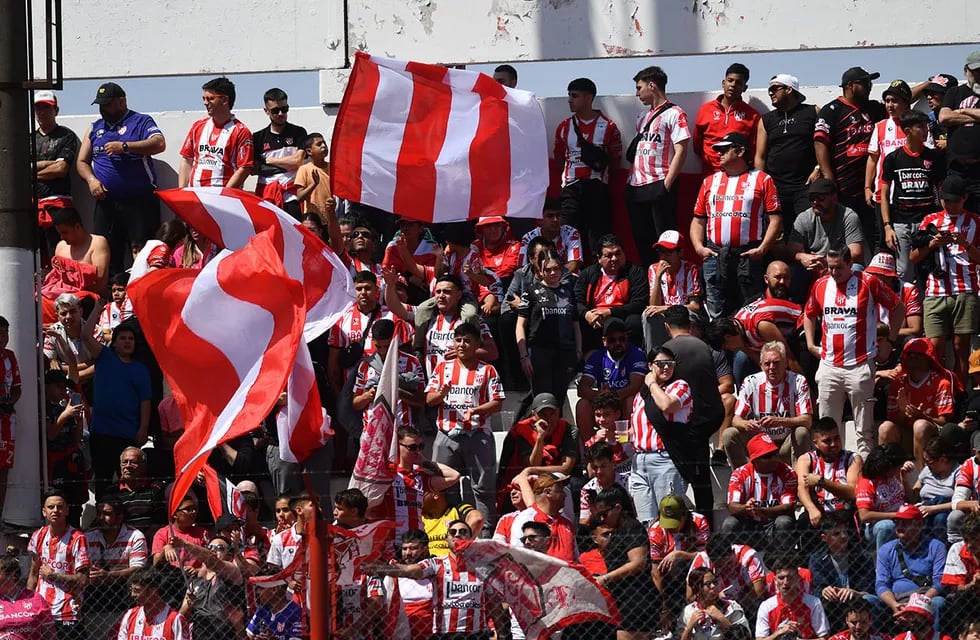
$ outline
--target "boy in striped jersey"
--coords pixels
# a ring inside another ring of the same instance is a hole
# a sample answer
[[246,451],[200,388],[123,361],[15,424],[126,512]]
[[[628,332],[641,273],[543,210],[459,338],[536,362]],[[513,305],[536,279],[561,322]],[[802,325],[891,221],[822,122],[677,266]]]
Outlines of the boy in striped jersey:
[[129,587],[131,596],[136,605],[125,613],[120,621],[117,640],[184,640],[190,638],[190,630],[188,622],[183,615],[169,606],[163,598],[160,592],[162,585],[162,575],[152,567],[145,567],[140,569],[129,578]]

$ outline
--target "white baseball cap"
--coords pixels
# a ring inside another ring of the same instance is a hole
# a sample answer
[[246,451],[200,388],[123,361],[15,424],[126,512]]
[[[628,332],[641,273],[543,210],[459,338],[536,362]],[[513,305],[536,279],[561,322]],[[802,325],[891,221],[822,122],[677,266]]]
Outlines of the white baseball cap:
[[789,74],[781,73],[772,77],[769,83],[770,88],[774,85],[780,85],[792,88],[799,96],[800,100],[804,101],[807,97],[801,93],[799,89],[799,81],[797,77]]
[[58,105],[57,97],[53,91],[47,90],[40,91],[36,92],[35,91],[34,104],[49,104],[54,106]]
[[657,242],[652,246],[655,248],[661,248],[669,250],[676,249],[683,241],[683,236],[677,230],[667,230],[662,233]]

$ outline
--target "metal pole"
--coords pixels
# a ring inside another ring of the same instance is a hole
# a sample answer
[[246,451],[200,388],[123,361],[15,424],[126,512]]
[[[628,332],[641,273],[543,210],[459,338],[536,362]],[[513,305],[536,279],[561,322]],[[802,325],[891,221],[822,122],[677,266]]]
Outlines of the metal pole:
[[8,475],[4,520],[22,526],[34,526],[40,518],[39,446],[41,427],[38,400],[38,368],[35,352],[39,343],[39,323],[35,310],[34,282],[37,217],[33,205],[30,143],[31,117],[28,93],[24,83],[28,81],[28,28],[26,10],[28,0],[7,0],[2,3],[5,15],[0,22],[0,274],[0,313],[11,323],[9,347],[18,358],[22,379],[22,396],[16,406],[16,444],[14,466]]

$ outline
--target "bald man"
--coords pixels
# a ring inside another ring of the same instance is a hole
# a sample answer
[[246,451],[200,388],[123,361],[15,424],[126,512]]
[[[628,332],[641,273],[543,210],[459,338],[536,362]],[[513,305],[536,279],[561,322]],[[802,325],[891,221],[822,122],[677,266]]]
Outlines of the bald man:
[[[749,303],[734,314],[734,319],[740,323],[744,331],[744,351],[739,351],[755,364],[754,371],[758,371],[760,351],[764,344],[771,341],[783,343],[789,368],[797,372],[802,371],[790,345],[796,344],[802,320],[802,306],[788,299],[792,281],[790,268],[788,264],[777,259],[769,265],[763,278],[767,289],[763,296]],[[737,355],[735,364],[736,372],[736,381],[740,384],[742,379],[752,371],[745,371],[743,375],[739,375],[739,358]]]

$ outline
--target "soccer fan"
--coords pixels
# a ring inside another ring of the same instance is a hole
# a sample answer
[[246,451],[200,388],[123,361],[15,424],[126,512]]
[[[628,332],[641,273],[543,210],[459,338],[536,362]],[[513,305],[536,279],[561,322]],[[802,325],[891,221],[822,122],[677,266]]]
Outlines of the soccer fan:
[[109,239],[110,271],[116,273],[132,265],[132,247],[140,246],[153,237],[160,224],[160,204],[155,192],[158,186],[153,157],[167,149],[164,135],[151,116],[128,109],[125,91],[116,83],[108,82],[100,85],[93,103],[99,105],[100,118],[90,125],[82,137],[75,168],[95,201],[93,232]]
[[468,637],[483,637],[489,630],[488,622],[492,621],[493,628],[499,636],[510,637],[510,619],[502,603],[490,592],[486,591],[476,572],[467,566],[464,559],[456,553],[455,546],[457,541],[461,542],[473,538],[473,533],[465,522],[453,521],[447,524],[451,550],[446,557],[425,558],[413,564],[374,564],[366,567],[364,571],[377,575],[415,579],[430,579],[433,585],[432,604],[433,613],[431,631],[433,638],[447,639],[459,636]]
[[[383,594],[381,580],[376,577],[371,577],[362,569],[358,560],[356,540],[366,533],[367,521],[365,517],[369,501],[359,489],[346,489],[335,495],[333,513],[336,527],[349,531],[352,538],[334,534],[339,570],[333,586],[337,595],[337,633],[340,637],[359,638],[376,638],[378,622],[384,619],[380,614],[383,609]],[[391,542],[375,540],[377,547],[386,548],[389,557],[392,549]]]
[[[246,635],[249,640],[302,640],[304,636],[303,620],[304,614],[302,606],[288,596],[286,584],[280,584],[275,586],[258,589],[259,599],[261,603],[246,626]],[[272,575],[272,570],[265,573]]]
[[[396,324],[390,318],[380,318],[371,325],[370,334],[373,357],[363,358],[357,363],[355,380],[352,392],[352,406],[355,411],[363,411],[364,427],[368,422],[371,413],[366,410],[375,399],[382,370],[387,357],[389,348],[396,331]],[[412,407],[421,407],[424,403],[422,384],[424,377],[421,364],[414,355],[400,351],[396,354],[398,358],[399,392],[395,402],[394,413],[398,416],[397,423],[404,427],[411,427],[414,423]]]
[[664,603],[670,611],[671,618],[675,618],[680,614],[684,602],[685,584],[691,562],[699,552],[706,548],[710,530],[707,518],[699,513],[691,512],[681,495],[673,494],[666,496],[660,501],[657,520],[650,525],[647,531],[650,553],[651,577]]
[[895,514],[905,502],[911,490],[911,482],[904,476],[914,467],[911,462],[906,463],[904,449],[896,443],[874,446],[865,461],[855,492],[855,502],[859,520],[865,530],[866,537],[874,540],[876,549],[895,537]]
[[691,571],[687,581],[688,587],[695,594],[694,601],[687,604],[683,611],[681,640],[711,640],[715,638],[742,637],[750,637],[749,623],[740,604],[734,600],[722,596],[718,578],[709,570],[703,566]]
[[700,280],[699,268],[694,264],[682,258],[682,246],[684,242],[684,236],[674,229],[663,232],[653,247],[659,251],[659,261],[652,263],[648,269],[647,277],[650,291],[648,305],[644,311],[644,343],[647,350],[664,342],[667,337],[662,314],[672,305],[683,305],[693,314],[700,316],[703,312],[703,296]]
[[781,234],[780,205],[773,180],[765,173],[749,166],[749,141],[743,133],[732,132],[713,143],[713,150],[719,154],[720,169],[704,178],[697,198],[690,227],[690,238],[696,254],[704,260],[702,272],[705,279],[706,309],[711,319],[730,314],[760,293],[763,282],[764,258]]
[[799,456],[795,464],[798,482],[798,497],[800,505],[804,507],[810,527],[818,529],[823,518],[828,514],[840,511],[850,513],[854,511],[855,490],[862,468],[862,458],[851,451],[843,448],[840,430],[833,418],[823,417],[812,423],[812,450]]
[[629,487],[629,473],[618,472],[615,465],[616,451],[613,444],[609,442],[593,438],[594,442],[587,448],[587,462],[589,471],[592,476],[582,487],[580,491],[579,524],[586,526],[590,523],[593,515],[592,511],[596,496],[604,490],[616,485],[625,489]]
[[666,495],[686,493],[687,479],[680,469],[686,462],[686,452],[677,447],[672,451],[664,440],[664,436],[647,414],[647,393],[670,431],[682,431],[689,422],[693,409],[693,399],[690,384],[677,374],[677,355],[665,346],[650,350],[647,360],[649,370],[644,379],[645,390],[634,397],[630,423],[631,439],[634,449],[634,457],[629,482],[629,492],[634,501],[637,520],[646,525],[658,517],[658,505]]
[[404,533],[411,529],[424,529],[423,516],[424,494],[443,491],[459,482],[460,475],[456,470],[444,464],[439,464],[427,459],[423,452],[424,446],[422,436],[415,428],[408,426],[398,427],[396,436],[398,440],[398,461],[393,470],[394,474],[391,487],[386,493],[376,512],[372,512],[372,519],[385,519],[395,522],[395,541],[398,542]]
[[[317,507],[309,494],[302,492],[291,497],[289,505],[296,518],[295,524],[273,535],[270,542],[270,547],[266,562],[271,565],[281,570],[291,566],[302,543],[302,538],[315,517]],[[304,562],[294,573],[288,585],[293,594],[305,592],[307,569]]]
[[980,78],[980,51],[973,51],[967,56],[964,66],[965,84],[951,87],[946,91],[939,113],[939,122],[949,130],[946,150],[948,172],[964,180],[970,199],[969,208],[975,212],[980,201],[980,165],[975,161],[980,153],[980,135],[975,126],[980,114],[980,97],[973,90]]
[[723,444],[727,457],[734,468],[747,463],[746,448],[749,440],[757,433],[766,433],[780,449],[780,458],[794,460],[810,450],[812,414],[811,395],[809,386],[804,375],[787,370],[788,360],[784,342],[770,341],[762,345],[760,353],[761,372],[755,373],[745,378],[739,390],[732,426],[723,432]]
[[830,629],[823,607],[819,598],[804,592],[796,562],[786,555],[772,559],[770,567],[774,575],[777,593],[761,603],[757,612],[755,635],[757,639],[775,640],[787,636],[811,640],[819,638],[827,638],[830,634]]
[[512,65],[507,64],[503,64],[495,67],[493,74],[493,78],[499,83],[509,88],[516,88],[518,81],[518,74],[516,70]]
[[127,524],[142,531],[144,535],[151,535],[159,527],[166,523],[164,495],[164,488],[159,482],[148,477],[148,469],[145,451],[132,445],[124,449],[119,458],[119,479],[117,484],[109,488],[98,498],[107,503],[119,503],[125,511]]
[[947,554],[941,582],[949,596],[949,604],[948,609],[952,623],[947,627],[951,628],[967,620],[972,620],[980,604],[980,597],[977,592],[977,586],[980,581],[980,525],[980,513],[974,511],[963,519],[961,530],[962,540],[952,544]]
[[397,231],[385,247],[382,266],[393,266],[414,285],[424,285],[418,275],[410,273],[404,262],[402,255],[405,251],[410,254],[418,265],[431,267],[436,264],[437,256],[442,250],[434,235],[421,221],[405,218],[397,218]]
[[484,267],[492,271],[500,279],[502,288],[507,288],[514,273],[520,265],[521,257],[521,245],[511,234],[510,225],[504,217],[498,216],[488,216],[479,218],[474,227],[476,238],[471,245],[480,258]]
[[928,107],[929,131],[936,145],[936,149],[940,151],[943,166],[946,166],[946,151],[948,139],[948,128],[940,122],[939,118],[946,93],[959,85],[958,79],[953,74],[940,73],[931,76],[926,80],[912,87],[913,101],[924,96]]
[[107,346],[111,340],[112,332],[121,322],[129,319],[133,314],[132,301],[127,296],[126,289],[130,277],[130,273],[122,272],[114,275],[109,279],[110,297],[111,301],[107,304],[99,318],[95,328],[95,335],[98,340]]
[[643,352],[636,346],[629,343],[626,323],[618,318],[612,318],[604,322],[602,333],[603,348],[594,350],[586,361],[577,388],[579,399],[575,411],[580,436],[585,440],[590,439],[594,433],[592,400],[602,391],[611,390],[619,396],[624,412],[630,410],[635,395],[643,387],[643,379],[648,370]]
[[269,118],[271,124],[252,134],[252,146],[255,162],[254,170],[257,177],[256,194],[285,210],[297,220],[301,218],[300,201],[297,196],[296,178],[299,167],[304,164],[306,152],[301,146],[307,137],[306,129],[287,121],[289,109],[287,93],[278,88],[271,88],[263,95],[264,111]]
[[[961,524],[961,511],[952,512],[952,498],[955,491],[955,483],[958,475],[959,465],[953,456],[954,446],[939,435],[927,441],[923,449],[923,466],[913,487],[913,498],[920,507],[926,519],[925,528],[929,534],[945,543],[948,543],[948,530],[952,529],[954,533],[958,532]],[[948,525],[952,518],[952,526]]]
[[[109,292],[108,284],[111,261],[110,242],[105,236],[91,233],[84,228],[79,212],[73,208],[51,208],[52,222],[60,240],[55,247],[54,256],[60,258],[64,265],[64,271],[77,271],[76,281],[70,280],[62,283],[63,287],[74,288],[76,293],[93,297],[93,293],[103,296]],[[61,268],[56,263],[53,268]],[[51,280],[46,278],[46,284]]]
[[760,118],[759,113],[741,98],[747,88],[750,73],[744,64],[734,63],[727,68],[721,84],[723,93],[713,100],[703,104],[697,112],[693,134],[692,146],[694,153],[702,159],[702,176],[707,177],[719,171],[724,165],[721,158],[723,154],[716,146],[718,142],[734,132],[747,141],[745,147],[747,161],[755,157],[754,149]]
[[56,94],[52,91],[36,91],[34,95],[33,111],[37,127],[33,134],[33,145],[36,162],[36,170],[34,184],[34,194],[38,204],[38,219],[42,235],[41,247],[44,256],[50,256],[54,245],[50,216],[48,209],[52,207],[73,207],[71,191],[70,169],[75,166],[80,144],[78,136],[71,130],[57,123],[59,108]]
[[[51,609],[43,594],[24,588],[21,578],[20,558],[8,550],[7,554],[0,556],[0,598],[4,603],[0,613],[0,635],[16,640],[22,638],[34,640],[57,640],[70,634],[61,635],[60,628],[53,618]],[[73,637],[86,638],[85,634],[79,632]]]
[[[434,587],[432,581],[424,578],[415,579],[411,578],[389,576],[384,579],[384,587],[387,594],[392,594],[396,586],[392,583],[397,582],[397,588],[409,623],[412,640],[426,640],[431,636],[433,619],[433,601]],[[400,544],[398,560],[403,564],[412,565],[430,557],[428,549],[428,539],[424,531],[414,529],[405,533]],[[445,556],[449,554],[449,548],[447,544]]]
[[627,477],[631,470],[635,449],[627,434],[626,442],[620,442],[621,434],[617,434],[617,423],[622,415],[622,403],[617,393],[611,390],[606,390],[598,392],[592,402],[593,408],[593,418],[596,431],[593,437],[585,441],[584,447],[587,452],[591,451],[591,447],[600,442],[608,443],[612,448],[612,452],[614,467],[617,474],[622,474]]
[[27,549],[32,559],[26,585],[27,589],[37,591],[50,608],[59,640],[81,640],[86,637],[81,616],[82,595],[87,585],[90,567],[85,536],[82,532],[67,523],[68,506],[63,493],[57,490],[48,490],[43,497],[41,514],[46,524],[32,533]]
[[839,202],[836,185],[830,180],[821,177],[810,183],[807,192],[811,206],[797,215],[787,242],[787,253],[805,270],[808,277],[802,279],[797,271],[797,290],[807,291],[810,282],[826,272],[826,253],[834,248],[848,246],[854,262],[863,264],[864,238],[861,222],[855,212]]
[[809,556],[808,565],[811,576],[812,592],[821,598],[832,628],[840,628],[849,615],[848,605],[855,600],[864,600],[877,606],[881,603],[874,593],[874,581],[875,577],[873,558],[859,544],[852,544],[853,515],[841,511],[827,514],[822,520],[819,528],[821,545]]
[[552,533],[548,550],[548,554],[573,563],[579,558],[574,523],[560,513],[566,502],[566,486],[570,479],[567,475],[555,472],[542,473],[532,482],[528,473],[523,472],[514,478],[514,483],[522,493],[524,503],[529,505],[518,513],[509,524],[509,531],[498,530],[498,534],[507,534],[506,542],[515,546],[522,546],[520,539],[524,523],[532,521],[546,524]]
[[899,125],[903,133],[902,144],[887,155],[881,163],[880,174],[880,211],[884,231],[882,244],[893,251],[897,257],[897,269],[899,276],[907,283],[914,281],[916,274],[909,261],[912,236],[927,215],[934,212],[938,208],[937,187],[946,175],[940,152],[929,146],[928,116],[919,111],[909,109],[899,117]]
[[[445,556],[448,552],[446,523],[457,519],[466,522],[473,531],[481,531],[484,525],[485,518],[473,505],[463,502],[450,506],[446,496],[446,491],[429,490],[424,492],[422,500],[422,522],[428,543],[429,556]],[[402,535],[402,540],[412,530]]]
[[241,189],[254,166],[252,133],[245,124],[238,120],[232,113],[236,97],[235,86],[228,78],[222,76],[211,80],[202,85],[204,103],[208,116],[194,123],[188,133],[180,150],[181,160],[178,175],[178,187],[212,186]]
[[81,448],[83,440],[83,423],[87,407],[66,375],[61,370],[48,370],[43,374],[44,384],[45,412],[44,433],[47,443],[47,472],[49,485],[64,490],[69,504],[68,523],[78,526],[85,505],[89,501],[88,480],[82,476],[84,465]]
[[326,222],[331,246],[338,256],[343,256],[345,252],[338,249],[338,244],[342,244],[336,217],[336,204],[330,188],[330,168],[327,143],[321,133],[313,132],[298,143],[308,162],[299,164],[294,180],[295,194],[302,211],[306,214],[314,213],[318,222],[322,223]]
[[858,598],[851,600],[845,614],[846,629],[830,637],[830,640],[889,640],[889,636],[876,632],[872,632],[874,618],[872,606],[869,602],[863,599]]
[[121,613],[127,609],[128,581],[137,571],[148,564],[146,537],[140,531],[126,524],[124,507],[118,502],[107,502],[103,500],[96,505],[97,518],[95,527],[85,532],[91,568],[89,572],[89,584],[86,595],[88,599],[99,603],[87,610],[85,626],[91,637],[103,637],[117,623]]
[[894,636],[893,640],[952,640],[949,636],[939,632],[938,627],[939,616],[936,608],[935,599],[921,593],[915,592],[909,596],[909,602],[895,616],[895,621],[904,632]]
[[561,203],[562,223],[575,227],[581,235],[588,237],[590,249],[595,250],[598,239],[611,231],[611,206],[608,182],[610,170],[621,167],[622,141],[617,125],[593,105],[598,89],[590,78],[576,78],[567,85],[568,103],[572,116],[560,122],[555,132],[554,147],[554,158],[563,164],[561,179]]
[[[905,143],[905,131],[900,122],[901,117],[909,110],[912,99],[911,89],[904,80],[893,80],[882,94],[886,117],[876,122],[869,141],[867,161],[865,167],[865,200],[872,209],[881,203],[882,169],[885,158]],[[884,244],[883,238],[879,238],[879,244]],[[929,146],[933,145],[930,139]]]
[[841,81],[842,95],[821,108],[814,130],[815,151],[822,176],[836,183],[842,203],[857,213],[862,225],[864,238],[873,251],[878,243],[877,219],[874,210],[867,205],[864,177],[867,163],[869,142],[876,122],[885,118],[884,107],[880,102],[869,100],[872,81],[880,77],[880,73],[870,73],[859,67],[852,67],[843,72]]
[[[874,361],[877,351],[876,335],[879,304],[889,309],[889,338],[894,342],[904,321],[904,311],[896,294],[873,276],[851,271],[852,257],[847,247],[828,252],[826,256],[828,272],[814,284],[804,309],[804,330],[809,351],[821,360],[816,373],[818,413],[833,418],[838,425],[842,424],[844,401],[849,398],[853,411],[859,454],[866,455],[876,440],[872,412],[865,401],[874,394]],[[819,320],[822,338],[820,346],[816,344],[816,332]]]
[[522,264],[529,264],[534,256],[531,250],[531,242],[537,238],[542,238],[551,242],[555,250],[563,260],[567,270],[574,274],[578,273],[584,262],[584,255],[580,235],[577,229],[569,225],[561,224],[560,203],[558,199],[549,198],[544,201],[543,213],[538,227],[526,233],[521,240],[521,256]]
[[[923,317],[922,297],[918,286],[907,281],[899,279],[895,256],[887,252],[882,252],[875,255],[863,272],[873,275],[878,278],[890,289],[898,294],[905,312],[905,320],[902,327],[899,331],[899,336],[903,339],[922,335]],[[879,304],[879,321],[887,323],[889,316],[889,310]]]
[[686,113],[681,108],[670,102],[665,93],[668,78],[663,69],[657,66],[643,68],[634,77],[637,97],[649,110],[636,121],[636,134],[627,151],[627,160],[631,165],[625,196],[634,239],[643,264],[654,264],[655,254],[651,246],[656,238],[677,227],[677,181],[687,156],[690,137]]
[[[489,416],[500,411],[504,395],[496,369],[482,360],[478,352],[480,345],[480,332],[473,324],[459,323],[453,330],[456,358],[441,361],[435,367],[426,387],[426,405],[437,408],[436,424],[438,429],[433,448],[433,460],[463,472],[472,478],[476,506],[486,517],[488,523],[496,522],[494,494],[496,486],[496,455],[493,436],[487,423]],[[431,322],[439,322],[442,318],[441,314]]]
[[977,294],[980,289],[980,277],[977,272],[977,266],[980,262],[980,217],[964,208],[968,184],[958,175],[952,174],[943,181],[939,196],[944,209],[925,216],[918,228],[926,232],[927,244],[914,243],[908,259],[914,264],[925,262],[927,269],[925,285],[924,312],[925,335],[932,341],[937,355],[941,358],[945,356],[948,335],[953,334],[954,369],[962,384],[966,384],[970,338],[975,332],[980,313]]
[[[191,637],[188,621],[181,613],[168,605],[162,592],[164,588],[164,577],[159,571],[151,567],[143,567],[133,572],[128,581],[129,593],[136,606],[127,611],[119,622],[117,640],[139,640],[157,638],[163,638],[167,640],[185,640]],[[91,637],[105,637],[93,635]]]
[[[754,612],[759,602],[765,597],[767,572],[760,555],[751,546],[732,543],[732,539],[723,533],[717,533],[709,538],[705,550],[697,554],[691,564],[691,573],[701,566],[712,572],[719,581],[720,591],[741,604],[748,612]],[[687,601],[694,600],[695,594],[689,584],[686,596]]]
[[878,444],[891,442],[903,444],[906,450],[912,445],[917,467],[921,469],[923,465],[923,450],[927,441],[938,434],[940,428],[953,419],[956,388],[957,384],[952,374],[942,366],[936,358],[932,345],[926,338],[913,338],[906,343],[901,356],[901,372],[891,383],[888,393],[887,420],[878,427]]
[[924,517],[918,506],[904,503],[893,516],[896,539],[883,544],[878,550],[876,565],[876,594],[897,615],[908,605],[908,594],[923,593],[932,599],[937,614],[945,606],[945,599],[941,597],[941,580],[947,555],[946,547],[943,543],[924,532]]
[[749,531],[761,531],[773,547],[780,548],[793,544],[792,533],[795,528],[794,511],[796,506],[797,478],[792,468],[778,458],[779,448],[766,433],[759,433],[750,439],[747,446],[749,462],[735,469],[730,478],[728,490],[728,506],[730,515],[726,517],[722,525],[722,532],[732,534]]
[[[197,498],[192,489],[180,502],[177,508],[171,516],[170,525],[159,528],[154,534],[151,544],[151,552],[154,566],[164,562],[181,568],[192,567],[196,568],[200,566],[200,561],[183,551],[183,547],[175,546],[175,540],[180,540],[202,548],[207,542],[208,530],[202,526],[196,524],[199,507]],[[164,504],[169,504],[170,493],[175,485],[170,485],[164,495]]]
[[9,341],[9,321],[4,317],[0,315],[0,513],[2,513],[6,492],[8,471],[13,467],[15,442],[16,425],[15,406],[21,396],[22,391],[20,371],[16,356],[13,351],[7,348]]
[[814,105],[805,103],[807,97],[800,92],[798,79],[793,75],[782,73],[772,77],[769,82],[768,93],[773,109],[761,116],[761,123],[757,133],[754,166],[770,175],[775,183],[782,210],[784,229],[792,229],[796,215],[809,207],[808,185],[820,177],[816,164],[813,136],[818,110]]
[[596,250],[598,263],[584,268],[575,285],[575,298],[579,315],[582,320],[583,349],[596,348],[604,324],[611,318],[619,319],[626,324],[631,344],[643,344],[642,315],[650,291],[642,266],[627,261],[622,242],[614,235],[608,234],[598,240]]

